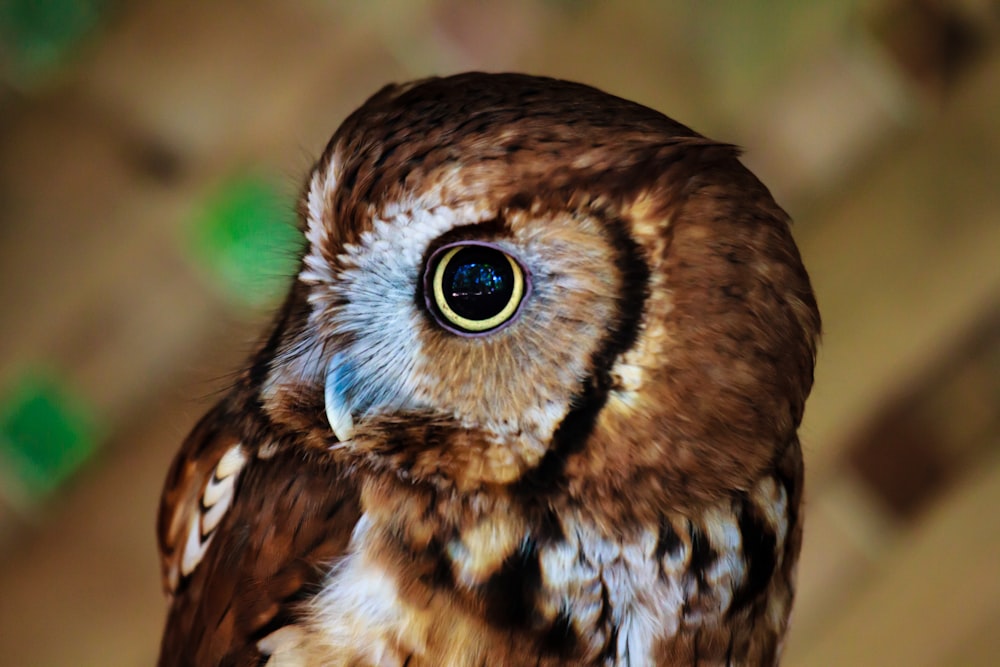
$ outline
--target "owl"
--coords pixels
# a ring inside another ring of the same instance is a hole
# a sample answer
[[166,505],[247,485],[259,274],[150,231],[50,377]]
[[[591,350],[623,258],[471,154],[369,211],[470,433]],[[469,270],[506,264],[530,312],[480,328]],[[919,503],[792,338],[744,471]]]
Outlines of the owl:
[[797,431],[812,383],[820,321],[812,290],[789,229],[789,219],[729,145],[712,141],[655,111],[584,85],[526,75],[471,73],[384,87],[343,122],[308,177],[297,208],[305,246],[286,301],[233,385],[188,436],[168,473],[158,518],[158,537],[169,604],[160,665],[518,666],[595,665],[769,665],[778,662],[793,598],[801,534],[802,460]]

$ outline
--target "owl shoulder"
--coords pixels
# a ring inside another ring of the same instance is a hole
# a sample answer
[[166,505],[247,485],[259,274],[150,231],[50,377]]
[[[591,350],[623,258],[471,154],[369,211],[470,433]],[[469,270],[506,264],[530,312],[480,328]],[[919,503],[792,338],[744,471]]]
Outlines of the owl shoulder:
[[360,513],[356,488],[337,465],[270,439],[259,429],[248,428],[244,416],[235,414],[225,400],[207,414],[188,437],[170,468],[161,500],[157,528],[164,585],[171,600],[159,664],[238,664],[257,660],[294,640],[305,608],[326,567],[344,552]]

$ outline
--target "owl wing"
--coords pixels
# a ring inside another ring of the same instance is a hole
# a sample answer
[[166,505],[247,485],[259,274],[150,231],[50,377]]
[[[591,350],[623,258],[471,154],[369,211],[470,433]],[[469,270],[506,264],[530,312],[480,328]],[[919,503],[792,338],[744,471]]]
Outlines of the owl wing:
[[344,551],[359,515],[356,491],[337,466],[270,443],[248,442],[239,436],[238,422],[221,404],[207,414],[188,437],[169,471],[158,516],[158,535],[165,588],[171,597],[159,665],[233,665],[256,664],[271,651],[277,637],[293,636],[300,605],[316,592],[326,566]]

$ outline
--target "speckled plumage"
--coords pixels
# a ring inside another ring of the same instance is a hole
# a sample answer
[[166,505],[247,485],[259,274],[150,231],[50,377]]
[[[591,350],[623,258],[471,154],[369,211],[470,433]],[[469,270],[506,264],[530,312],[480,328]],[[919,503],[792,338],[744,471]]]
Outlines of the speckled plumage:
[[[468,74],[383,88],[343,123],[311,174],[299,209],[307,245],[297,277],[271,331],[229,393],[190,434],[167,477],[158,529],[170,606],[160,665],[763,665],[777,662],[790,611],[801,532],[802,459],[796,432],[811,384],[820,318],[784,214],[730,146],[712,141],[652,110],[582,85],[519,75]],[[477,242],[517,260],[530,289],[509,323],[485,334],[456,335],[429,306],[424,266],[438,247]]]

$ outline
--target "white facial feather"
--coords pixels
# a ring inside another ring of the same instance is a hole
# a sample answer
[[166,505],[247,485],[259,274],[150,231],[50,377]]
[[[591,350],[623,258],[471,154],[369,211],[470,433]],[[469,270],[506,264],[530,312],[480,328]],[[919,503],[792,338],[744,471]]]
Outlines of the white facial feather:
[[[520,373],[531,374],[537,368],[557,375],[545,387],[537,386],[533,407],[495,388],[490,402],[446,405],[436,404],[435,382],[429,382],[421,337],[428,320],[416,300],[429,244],[457,226],[472,225],[496,218],[500,211],[485,206],[486,192],[456,204],[448,193],[454,190],[456,174],[443,174],[434,189],[384,205],[372,214],[371,226],[356,242],[332,248],[330,204],[341,162],[336,153],[327,165],[313,174],[307,194],[307,239],[310,244],[298,279],[309,286],[308,300],[312,308],[306,331],[277,356],[263,391],[265,398],[282,386],[323,387],[328,421],[342,443],[351,439],[358,424],[371,415],[430,408],[443,411],[466,426],[486,429],[505,442],[515,437],[523,441],[518,450],[533,459],[541,456],[552,433],[567,412],[573,393],[586,375],[589,350],[553,348],[550,331],[558,323],[574,322],[576,340],[597,341],[602,335],[601,323],[610,315],[616,287],[613,276],[595,282],[595,267],[610,265],[610,251],[596,221],[571,215],[559,229],[578,228],[578,240],[571,242],[519,217],[512,223],[520,230],[518,239],[497,239],[498,246],[518,257],[529,270],[535,272],[530,308],[531,326],[521,330]],[[566,294],[594,291],[595,313],[580,314],[563,307]],[[515,216],[534,215],[516,211]]]
[[[422,278],[422,261],[428,246],[435,238],[458,225],[471,224],[488,219],[492,213],[470,205],[456,208],[432,205],[424,198],[410,206],[398,208],[392,219],[375,219],[372,230],[363,234],[359,244],[347,246],[338,259],[343,267],[334,283],[314,287],[314,317],[328,317],[338,340],[346,341],[346,347],[332,355],[326,376],[326,398],[331,424],[342,428],[369,414],[424,407],[418,396],[418,376],[416,368],[421,350],[419,336],[423,317],[415,302],[416,287]],[[330,312],[321,307],[324,302],[344,303]]]
[[[431,241],[454,227],[483,222],[497,213],[472,204],[449,207],[441,204],[441,189],[419,197],[387,205],[356,244],[346,244],[337,258],[338,267],[331,266],[329,225],[333,224],[327,206],[337,182],[339,159],[335,153],[327,167],[313,174],[307,196],[307,237],[309,247],[299,279],[310,286],[309,300],[312,307],[308,337],[277,362],[265,392],[280,382],[274,375],[293,376],[293,381],[308,383],[322,380],[328,420],[341,443],[351,439],[356,421],[369,414],[425,407],[416,395],[418,379],[415,368],[421,352],[418,337],[422,316],[414,301],[417,286],[422,277],[422,262]],[[345,345],[336,349],[326,341],[333,338]]]
[[304,259],[304,267],[299,276],[299,280],[308,283],[329,281],[332,279],[331,268],[319,249],[328,247],[330,240],[326,208],[329,198],[335,190],[340,166],[338,156],[334,154],[324,170],[317,170],[311,178],[307,196],[307,220],[306,237],[310,250]]

